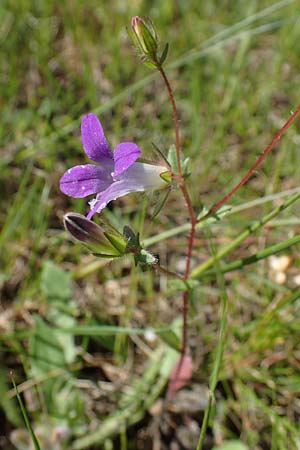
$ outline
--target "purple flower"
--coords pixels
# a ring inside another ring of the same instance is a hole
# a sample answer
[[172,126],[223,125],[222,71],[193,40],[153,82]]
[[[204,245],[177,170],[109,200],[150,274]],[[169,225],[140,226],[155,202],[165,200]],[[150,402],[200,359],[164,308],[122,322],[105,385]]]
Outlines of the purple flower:
[[76,198],[82,198],[91,195],[97,194],[95,198],[90,201],[91,210],[87,216],[88,219],[92,218],[94,214],[101,211],[111,201],[133,192],[144,191],[150,189],[156,189],[164,186],[165,182],[160,175],[169,169],[161,165],[156,165],[136,162],[141,155],[141,151],[135,143],[129,142],[120,143],[112,153],[104,134],[101,124],[96,116],[92,114],[88,114],[83,118],[81,126],[82,141],[84,150],[88,157],[101,165],[88,164],[76,166],[68,170],[62,177],[60,181],[60,188],[62,192],[71,197]]

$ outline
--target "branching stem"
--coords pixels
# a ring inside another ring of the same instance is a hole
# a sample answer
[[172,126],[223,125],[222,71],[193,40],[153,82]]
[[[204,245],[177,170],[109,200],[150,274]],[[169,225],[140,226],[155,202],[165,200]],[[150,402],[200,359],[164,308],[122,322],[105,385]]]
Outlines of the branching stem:
[[300,114],[300,106],[299,106],[279,131],[275,135],[270,143],[264,150],[253,165],[248,172],[236,186],[227,194],[219,201],[211,207],[207,214],[202,217],[198,222],[204,221],[218,211],[222,206],[226,204],[235,193],[243,186],[244,186],[251,177],[264,161],[265,159],[274,147],[280,140],[283,135],[294,122]]
[[[175,133],[176,153],[178,172],[177,178],[179,186],[182,192],[189,214],[191,226],[188,243],[188,248],[186,256],[186,265],[183,280],[187,281],[189,277],[190,273],[191,260],[197,223],[201,222],[216,213],[222,206],[226,204],[237,191],[247,183],[247,182],[264,161],[265,159],[284,134],[300,114],[300,105],[295,111],[279,131],[275,135],[270,144],[267,146],[247,173],[235,187],[219,201],[211,207],[207,214],[198,221],[192,204],[190,196],[186,186],[182,171],[180,153],[179,118],[172,88],[166,74],[160,64],[157,67],[163,79],[167,89],[172,108]],[[205,414],[198,444],[197,450],[202,450],[208,424],[213,397],[217,381],[223,353],[223,340],[226,326],[227,299],[222,308],[221,326],[218,347],[217,356],[210,385],[210,392],[208,405]],[[178,368],[180,374],[181,366],[188,351],[188,329],[187,325],[188,309],[188,289],[183,294],[183,306],[182,310],[183,322],[183,331],[182,340],[181,357]],[[173,276],[175,275],[169,272],[165,269],[160,268],[159,270]]]

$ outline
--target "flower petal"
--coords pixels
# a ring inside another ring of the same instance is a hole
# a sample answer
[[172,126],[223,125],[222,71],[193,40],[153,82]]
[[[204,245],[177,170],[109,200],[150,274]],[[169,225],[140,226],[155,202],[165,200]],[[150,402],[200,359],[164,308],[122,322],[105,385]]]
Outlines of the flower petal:
[[115,178],[119,178],[121,174],[125,172],[128,168],[132,166],[139,157],[141,153],[140,149],[135,143],[129,142],[125,142],[118,145],[115,149],[113,153],[114,161],[115,163],[113,177]]
[[113,182],[109,171],[103,167],[88,164],[84,165],[76,166],[68,170],[62,177],[60,181],[60,188],[63,193],[74,198],[82,198],[92,194],[98,193],[104,190]]
[[156,189],[164,186],[165,183],[160,176],[160,173],[167,171],[164,166],[157,166],[141,163],[136,163],[128,169],[123,175],[122,179],[113,183],[104,191],[95,198],[91,203],[91,210],[87,216],[89,220],[95,213],[99,212],[106,207],[109,202],[133,192],[144,191],[148,189]]
[[127,180],[127,182],[134,182],[138,186],[144,187],[138,190],[158,189],[166,186],[166,182],[161,178],[161,174],[166,172],[168,169],[164,166],[160,165],[156,165],[144,163],[135,163],[125,172],[123,174],[121,178],[123,180]]
[[83,147],[85,152],[90,159],[106,165],[113,165],[113,155],[108,144],[104,134],[102,126],[100,122],[97,117],[93,114],[87,114],[83,119],[81,125],[81,131]]

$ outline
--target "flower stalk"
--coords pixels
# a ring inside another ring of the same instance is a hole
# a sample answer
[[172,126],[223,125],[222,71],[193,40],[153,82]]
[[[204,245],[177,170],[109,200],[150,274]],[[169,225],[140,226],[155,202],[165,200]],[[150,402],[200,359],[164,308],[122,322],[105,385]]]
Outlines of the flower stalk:
[[[184,198],[189,214],[191,226],[188,243],[188,248],[186,256],[186,263],[184,275],[185,282],[189,278],[192,254],[194,242],[197,220],[193,205],[189,194],[186,185],[182,172],[180,153],[180,146],[179,121],[178,112],[174,96],[173,91],[167,76],[162,66],[158,68],[167,89],[172,109],[175,134],[176,155],[178,171],[178,182]],[[188,327],[187,323],[188,313],[188,290],[183,292],[182,305],[183,326],[182,337],[181,360],[182,361],[187,352],[188,336]]]

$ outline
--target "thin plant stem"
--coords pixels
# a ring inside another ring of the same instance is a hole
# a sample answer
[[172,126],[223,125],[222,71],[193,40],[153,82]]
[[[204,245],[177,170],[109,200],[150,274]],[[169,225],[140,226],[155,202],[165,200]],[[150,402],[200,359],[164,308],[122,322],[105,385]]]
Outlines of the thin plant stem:
[[[191,259],[195,235],[197,220],[190,196],[188,192],[182,172],[180,153],[180,146],[179,123],[178,113],[172,88],[165,72],[160,64],[158,68],[167,89],[172,109],[175,134],[176,155],[178,171],[178,182],[187,206],[189,213],[191,226],[188,243],[188,248],[186,256],[186,265],[184,275],[184,280],[189,279]],[[183,294],[183,310],[182,308],[183,324],[182,345],[181,352],[182,356],[181,360],[183,363],[183,357],[187,351],[187,333],[188,324],[187,326],[188,308],[188,289]]]
[[11,374],[11,378],[13,385],[17,398],[23,417],[26,427],[32,441],[33,446],[35,450],[41,450],[41,448],[38,441],[34,431],[27,413],[27,411],[20,395],[16,384],[13,375],[12,371]]
[[228,301],[227,294],[222,295],[222,300],[221,319],[219,336],[218,341],[211,379],[210,381],[208,402],[206,408],[203,420],[197,448],[196,450],[202,450],[207,429],[214,396],[215,389],[217,384],[224,351],[225,337],[227,323]]
[[[238,259],[230,263],[223,265],[220,269],[221,273],[226,273],[237,270],[241,269],[247,265],[253,264],[270,256],[275,255],[281,252],[290,248],[295,245],[300,243],[300,235],[299,235],[274,245],[267,247],[263,250],[241,259]],[[204,272],[203,276],[206,277],[210,277],[215,275],[215,271],[213,269],[212,271]],[[203,277],[200,276],[198,279]]]
[[178,170],[178,179],[180,188],[182,192],[189,211],[191,223],[196,222],[196,217],[194,209],[188,192],[186,186],[182,173],[181,161],[180,156],[180,147],[179,126],[179,122],[178,113],[174,97],[173,91],[166,74],[163,68],[160,65],[159,70],[166,86],[171,104],[172,108],[173,116],[173,120],[175,132],[175,137],[176,155]]
[[175,278],[183,282],[187,281],[182,277],[176,273],[171,271],[170,271],[159,264],[158,263],[154,263],[156,264],[153,264],[153,268],[159,272],[167,276],[168,277]]
[[[209,211],[201,219],[197,220],[194,208],[183,177],[180,156],[180,147],[179,126],[178,113],[172,89],[166,74],[161,65],[157,65],[158,69],[163,79],[167,89],[172,108],[175,133],[176,155],[178,171],[177,179],[189,212],[191,228],[188,243],[188,248],[186,258],[186,265],[184,275],[184,280],[188,280],[190,273],[190,267],[196,228],[197,223],[204,221],[218,211],[222,206],[226,204],[237,191],[247,183],[247,182],[264,161],[265,159],[284,134],[300,114],[300,108],[299,106],[289,119],[284,125],[276,134],[269,145],[265,149],[247,173],[235,187],[219,201],[211,207]],[[209,418],[222,360],[224,348],[224,341],[227,321],[228,301],[225,291],[222,296],[221,319],[219,336],[214,363],[213,370],[210,382],[208,403],[205,413],[198,443],[197,450],[202,450],[207,429]],[[183,294],[183,330],[181,354],[181,358],[178,371],[179,372],[187,350],[187,327],[188,305],[188,289]],[[214,257],[212,259],[213,263],[218,265],[219,260]],[[199,276],[199,269],[196,273]],[[192,275],[196,275],[194,270]]]
[[210,209],[199,221],[203,221],[218,211],[222,206],[226,204],[235,193],[243,186],[244,186],[251,177],[264,161],[265,159],[274,147],[280,140],[283,135],[294,122],[300,114],[300,106],[299,106],[292,115],[283,126],[275,135],[269,145],[267,146],[247,173],[237,185],[227,194],[219,201],[210,208]]
[[200,279],[202,274],[212,267],[215,263],[215,261],[219,261],[224,257],[231,253],[249,236],[261,228],[284,210],[290,206],[300,198],[300,194],[298,193],[285,200],[281,205],[260,219],[256,221],[245,230],[232,241],[229,245],[225,246],[218,251],[215,255],[211,257],[206,261],[192,270],[190,277],[192,279]]
[[[227,212],[226,217],[230,216],[238,212],[262,205],[268,202],[271,202],[291,195],[300,192],[300,188],[295,188],[283,191],[247,202],[233,207]],[[191,225],[189,222],[182,225],[173,228],[150,237],[143,240],[143,244],[146,248],[154,245],[159,242],[173,237],[185,232],[190,231]],[[198,230],[210,223],[198,222],[196,228]],[[219,221],[215,220],[211,217],[210,219],[212,224],[219,223]]]
[[[220,262],[216,258],[214,263],[221,292],[221,304],[220,323],[220,327],[218,339],[213,366],[212,372],[209,385],[209,389],[208,402],[206,407],[202,424],[199,438],[197,448],[196,450],[202,450],[207,430],[208,425],[216,387],[219,377],[220,370],[222,362],[225,345],[227,324],[228,306],[228,297],[226,291],[225,283],[223,274],[221,272]],[[212,243],[209,244],[213,252],[213,256],[215,256],[216,252],[214,247]]]

